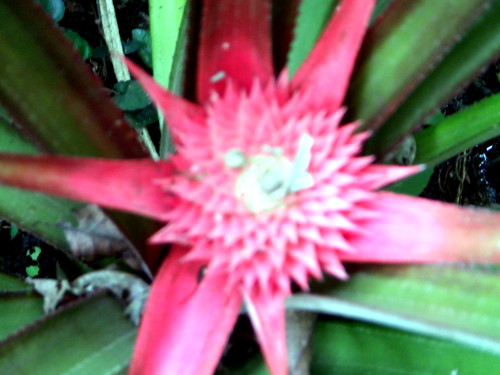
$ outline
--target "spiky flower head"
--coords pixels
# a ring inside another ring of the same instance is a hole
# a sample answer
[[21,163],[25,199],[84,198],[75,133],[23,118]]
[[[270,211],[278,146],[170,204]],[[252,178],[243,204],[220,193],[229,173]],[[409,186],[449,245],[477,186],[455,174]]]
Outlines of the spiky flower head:
[[271,82],[264,87],[256,82],[249,92],[239,91],[231,83],[223,95],[214,95],[204,106],[205,117],[202,122],[180,121],[171,128],[178,148],[174,160],[179,172],[158,182],[178,199],[174,207],[166,214],[167,226],[152,238],[153,242],[186,244],[192,248],[184,260],[195,260],[207,264],[207,272],[226,273],[230,288],[236,285],[251,293],[288,292],[292,280],[306,290],[309,277],[320,278],[323,271],[342,279],[348,277],[337,255],[356,251],[349,240],[362,232],[363,223],[379,215],[370,208],[369,202],[375,198],[373,190],[418,170],[414,167],[374,166],[372,156],[359,156],[368,132],[356,133],[357,123],[340,125],[344,109],[311,110],[302,104],[307,93],[294,93],[289,86],[285,73],[277,83]]

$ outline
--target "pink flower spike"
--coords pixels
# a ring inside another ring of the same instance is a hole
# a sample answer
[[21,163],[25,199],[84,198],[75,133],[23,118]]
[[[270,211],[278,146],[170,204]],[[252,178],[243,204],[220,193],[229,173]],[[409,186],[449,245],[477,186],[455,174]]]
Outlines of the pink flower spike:
[[197,81],[198,101],[202,103],[207,102],[213,92],[223,94],[228,82],[235,84],[238,89],[249,90],[256,79],[263,85],[273,78],[270,31],[270,4],[268,0],[249,1],[245,0],[204,0],[203,20],[199,52]]
[[161,220],[165,220],[165,215],[173,203],[173,198],[158,182],[172,175],[175,170],[169,161],[154,162],[149,159],[121,160],[82,158],[54,156],[34,156],[0,153],[0,182],[21,188],[28,189],[80,201],[97,204],[105,207],[127,211]]
[[132,61],[124,57],[124,61],[133,77],[138,80],[155,104],[156,106],[160,108],[169,126],[175,127],[185,123],[188,121],[194,123],[203,123],[205,115],[202,108],[182,98],[177,96],[161,86],[147,73]]
[[449,204],[385,192],[379,192],[376,199],[370,203],[370,208],[375,211],[380,212],[380,218],[376,220],[369,220],[363,226],[366,234],[352,237],[348,241],[356,249],[355,253],[345,253],[340,255],[341,260],[349,262],[399,263],[458,262],[479,262],[496,263],[500,262],[500,215],[486,210],[461,207]]
[[274,293],[265,293],[257,292],[245,296],[245,304],[254,329],[256,334],[267,365],[272,375],[287,375],[288,371],[286,345],[285,316],[284,302],[287,294],[282,292]]
[[342,0],[332,18],[317,42],[310,55],[296,73],[291,83],[292,88],[303,92],[307,90],[314,91],[314,95],[308,95],[308,103],[301,103],[302,105],[307,104],[309,108],[337,110],[342,103],[344,99],[357,56],[371,16],[376,0]]
[[130,368],[129,375],[164,375],[171,374],[194,375],[210,375],[214,372],[239,313],[241,305],[241,295],[227,288],[225,276],[206,274],[201,281],[202,264],[194,262],[183,262],[182,259],[189,250],[178,246],[173,248],[154,280],[143,316]]

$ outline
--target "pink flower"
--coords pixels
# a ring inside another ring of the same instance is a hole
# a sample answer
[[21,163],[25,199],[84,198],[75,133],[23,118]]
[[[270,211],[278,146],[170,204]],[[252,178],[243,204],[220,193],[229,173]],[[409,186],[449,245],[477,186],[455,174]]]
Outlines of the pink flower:
[[[272,375],[287,374],[284,311],[284,300],[289,295],[292,281],[306,291],[309,278],[320,279],[325,272],[344,280],[349,278],[341,262],[427,262],[471,259],[477,261],[498,261],[497,239],[489,237],[500,221],[498,216],[376,190],[419,171],[420,167],[374,165],[372,156],[359,156],[368,133],[355,133],[358,123],[340,125],[345,109],[341,107],[355,61],[375,0],[344,0],[309,57],[291,81],[285,71],[275,80],[271,62],[267,1],[205,0],[198,74],[198,104],[193,104],[166,91],[130,61],[129,68],[161,109],[170,127],[176,147],[176,154],[167,161],[155,162],[148,160],[118,161],[48,157],[1,156],[1,180],[15,185],[138,213],[164,221],[168,224],[149,240],[153,243],[175,244],[155,279],[142,322],[131,367],[130,374],[210,374],[214,371],[244,300]],[[479,237],[483,242],[482,252],[470,253]],[[16,175],[15,168],[25,168],[25,175]],[[29,172],[44,169],[42,177]]]

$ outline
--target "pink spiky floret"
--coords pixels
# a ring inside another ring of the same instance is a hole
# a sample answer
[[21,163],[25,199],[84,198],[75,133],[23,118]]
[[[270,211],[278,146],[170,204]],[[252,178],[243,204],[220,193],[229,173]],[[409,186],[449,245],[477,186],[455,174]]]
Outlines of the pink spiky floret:
[[[155,243],[172,242],[190,245],[191,250],[185,259],[206,262],[208,272],[227,274],[229,286],[237,285],[248,291],[272,292],[277,289],[288,294],[291,280],[307,290],[309,278],[321,278],[323,271],[345,280],[347,276],[338,255],[357,251],[349,244],[349,239],[363,233],[363,222],[377,217],[381,214],[371,209],[369,202],[376,198],[374,190],[417,171],[419,167],[374,166],[372,157],[359,155],[368,133],[355,133],[357,123],[339,125],[345,110],[335,109],[312,112],[300,104],[309,92],[291,93],[284,73],[279,80],[263,87],[256,82],[248,93],[236,90],[231,84],[222,96],[214,95],[204,108],[204,123],[194,123],[188,119],[171,125],[178,150],[173,162],[179,166],[179,173],[159,182],[177,197],[178,203],[167,215],[168,225],[150,239]],[[234,168],[227,165],[224,157],[232,150],[239,150],[248,159],[260,155],[268,155],[275,150],[291,163],[298,151],[299,141],[305,133],[313,139],[307,173],[312,177],[313,185],[285,196],[276,207],[263,211],[249,209],[248,204],[236,194],[238,180],[248,167]]]

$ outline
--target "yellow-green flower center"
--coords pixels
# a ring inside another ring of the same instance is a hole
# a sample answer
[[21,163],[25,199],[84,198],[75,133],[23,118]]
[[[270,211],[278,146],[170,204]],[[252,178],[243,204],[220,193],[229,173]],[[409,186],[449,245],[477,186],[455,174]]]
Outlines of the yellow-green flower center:
[[296,155],[293,161],[285,157],[281,149],[268,146],[262,146],[262,153],[248,157],[239,149],[233,149],[227,152],[224,158],[225,163],[229,168],[241,169],[235,188],[235,196],[244,203],[250,211],[254,213],[269,212],[283,206],[287,196],[312,186],[314,182],[312,176],[307,170],[311,159],[312,138],[307,134],[301,137]]

